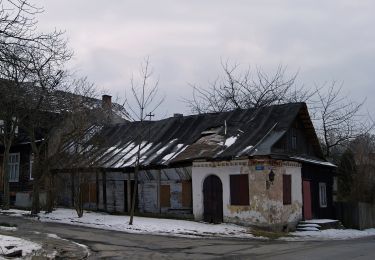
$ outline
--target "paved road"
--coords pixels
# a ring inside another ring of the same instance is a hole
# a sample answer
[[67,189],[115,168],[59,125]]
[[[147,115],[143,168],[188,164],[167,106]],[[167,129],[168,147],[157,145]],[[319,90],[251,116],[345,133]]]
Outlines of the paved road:
[[[268,241],[229,239],[195,239],[148,235],[140,235],[121,232],[109,231],[76,226],[52,223],[42,223],[38,221],[0,215],[0,222],[4,222],[17,224],[19,232],[30,233],[36,231],[43,233],[51,233],[56,234],[60,237],[80,243],[88,246],[91,251],[90,258],[95,259],[99,258],[122,259],[213,259],[217,258],[226,259],[333,259],[337,260],[352,259],[375,259],[375,237],[363,239],[342,241],[292,242]],[[79,253],[79,259],[82,255],[82,252]]]

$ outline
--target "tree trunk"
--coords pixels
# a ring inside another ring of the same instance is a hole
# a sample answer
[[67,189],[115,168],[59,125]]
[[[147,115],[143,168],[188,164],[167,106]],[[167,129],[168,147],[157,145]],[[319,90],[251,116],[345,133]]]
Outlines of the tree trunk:
[[9,159],[9,154],[10,146],[6,147],[5,148],[3,158],[3,163],[2,167],[3,173],[3,192],[4,190],[3,199],[3,205],[2,209],[4,210],[8,210],[10,207],[10,203],[9,184],[9,167],[8,163]]
[[138,179],[138,174],[139,168],[138,164],[135,168],[134,175],[134,187],[132,197],[131,208],[130,212],[130,216],[129,225],[132,225],[133,223],[134,214],[135,210],[136,198],[137,193]]
[[81,218],[83,215],[83,187],[84,183],[81,179],[81,175],[78,172],[78,182],[80,182],[76,185],[77,187],[77,189],[75,193],[74,203],[74,207],[76,211],[79,218]]
[[46,209],[46,213],[50,213],[53,211],[54,207],[55,196],[54,181],[54,177],[52,173],[49,173],[48,178],[48,189],[47,194]]
[[40,211],[40,200],[39,196],[40,188],[40,179],[39,175],[36,179],[34,176],[33,186],[32,197],[32,203],[31,214],[33,215],[37,215]]

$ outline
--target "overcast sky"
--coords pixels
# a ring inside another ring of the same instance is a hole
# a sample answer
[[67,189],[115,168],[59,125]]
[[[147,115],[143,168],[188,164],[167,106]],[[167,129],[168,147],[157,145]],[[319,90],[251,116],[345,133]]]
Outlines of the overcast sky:
[[92,0],[37,0],[44,7],[45,13],[40,16],[40,26],[44,31],[56,28],[65,30],[75,54],[70,66],[80,74],[85,75],[101,89],[105,89],[109,94],[122,96],[129,83],[132,72],[136,73],[143,58],[149,56],[155,72],[160,81],[160,91],[166,94],[166,100],[162,107],[157,111],[158,117],[168,116],[176,112],[188,113],[188,109],[181,99],[191,95],[190,83],[204,86],[216,78],[220,71],[220,59],[228,59],[244,65],[261,66],[267,71],[272,71],[280,64],[286,65],[291,75],[299,70],[298,83],[313,87],[328,81],[336,80],[343,83],[345,92],[357,101],[367,97],[368,110],[375,110],[374,86],[375,76],[375,1],[369,0],[303,1],[231,0],[161,0],[137,1],[115,0],[106,1]]

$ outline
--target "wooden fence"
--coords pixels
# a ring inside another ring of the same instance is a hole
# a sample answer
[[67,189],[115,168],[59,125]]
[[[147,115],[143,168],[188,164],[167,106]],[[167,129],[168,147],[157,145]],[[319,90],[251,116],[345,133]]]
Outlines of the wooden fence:
[[336,218],[341,221],[343,225],[347,228],[365,229],[370,228],[375,228],[375,205],[366,203],[358,202],[356,203],[342,202],[335,203]]

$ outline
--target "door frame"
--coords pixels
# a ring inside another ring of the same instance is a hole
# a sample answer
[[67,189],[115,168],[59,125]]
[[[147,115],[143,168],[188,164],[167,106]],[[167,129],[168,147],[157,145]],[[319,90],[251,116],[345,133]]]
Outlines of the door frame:
[[[303,210],[303,219],[305,220],[309,220],[313,218],[312,203],[312,181],[309,179],[302,179],[302,192]],[[308,187],[308,191],[307,192],[307,188],[305,187]],[[308,185],[308,186],[305,186],[305,184]]]
[[203,179],[203,187],[202,191],[203,195],[203,218],[205,222],[213,223],[217,224],[223,222],[223,184],[220,178],[216,175],[210,174]]

